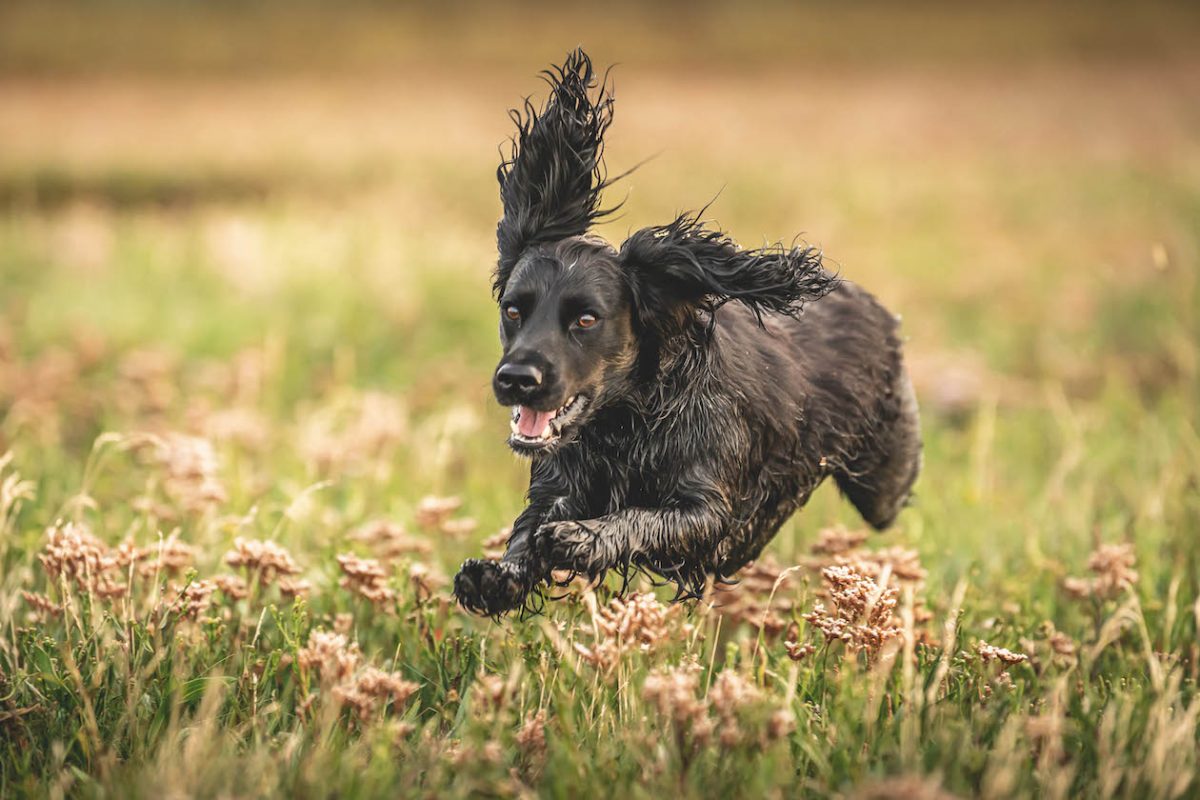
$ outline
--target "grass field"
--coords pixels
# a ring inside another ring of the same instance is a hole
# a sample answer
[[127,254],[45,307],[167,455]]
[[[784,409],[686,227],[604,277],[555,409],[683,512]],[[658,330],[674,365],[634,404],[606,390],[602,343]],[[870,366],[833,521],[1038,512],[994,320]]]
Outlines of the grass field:
[[[0,8],[0,797],[519,796],[1200,797],[1200,42],[1200,13],[1183,5],[1006,5],[1002,10],[843,4],[571,9],[456,6],[443,14],[404,5],[7,4]],[[616,68],[617,112],[609,146],[612,173],[654,156],[611,193],[628,204],[601,232],[613,239],[717,198],[708,213],[748,246],[800,234],[902,316],[925,429],[925,469],[915,502],[891,532],[869,536],[830,485],[787,525],[736,590],[683,606],[645,582],[617,601],[612,587],[572,586],[538,618],[469,619],[449,600],[447,575],[487,548],[520,509],[528,468],[506,450],[507,414],[489,396],[497,317],[488,290],[494,253],[496,147],[510,133],[504,110],[540,87],[534,73],[579,43]]]

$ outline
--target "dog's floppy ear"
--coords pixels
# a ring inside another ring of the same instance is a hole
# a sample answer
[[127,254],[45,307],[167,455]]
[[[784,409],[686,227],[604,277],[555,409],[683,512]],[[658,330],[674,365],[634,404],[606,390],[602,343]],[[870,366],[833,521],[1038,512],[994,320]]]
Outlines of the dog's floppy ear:
[[632,234],[621,247],[620,260],[632,290],[638,321],[666,338],[683,331],[698,308],[711,312],[732,299],[751,307],[761,325],[763,311],[797,315],[805,302],[822,297],[835,287],[839,278],[823,269],[820,251],[810,247],[770,247],[743,251],[723,232],[706,228],[697,215],[683,214],[667,225],[645,228]]
[[612,121],[613,99],[606,81],[602,81],[593,98],[592,91],[598,85],[590,58],[579,48],[569,54],[562,66],[543,72],[551,91],[545,105],[539,112],[527,98],[523,108],[509,112],[517,127],[510,151],[496,170],[504,213],[497,226],[498,262],[493,287],[499,297],[519,257],[529,246],[585,233],[595,219],[613,211],[599,209],[600,192],[607,185],[603,159],[603,135]]

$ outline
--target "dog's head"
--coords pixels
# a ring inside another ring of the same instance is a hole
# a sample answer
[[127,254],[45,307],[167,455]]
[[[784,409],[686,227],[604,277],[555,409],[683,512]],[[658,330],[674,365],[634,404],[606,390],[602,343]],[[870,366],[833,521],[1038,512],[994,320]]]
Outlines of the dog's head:
[[809,248],[741,250],[723,233],[705,228],[698,216],[682,215],[668,225],[646,228],[631,235],[619,250],[588,231],[594,221],[612,211],[599,208],[601,191],[609,184],[603,164],[603,137],[612,119],[613,99],[606,81],[598,85],[588,56],[578,49],[559,67],[545,73],[551,92],[544,108],[537,110],[529,103],[512,114],[518,128],[510,154],[497,169],[504,214],[497,227],[499,258],[493,287],[500,306],[500,336],[505,351],[492,379],[497,401],[513,409],[511,447],[523,454],[545,453],[570,441],[595,413],[630,390],[639,356],[648,347],[660,348],[671,339],[691,334],[725,302],[736,299],[756,312],[798,313],[803,303],[827,293],[836,280],[822,269],[819,253]]
[[513,409],[509,444],[518,452],[533,454],[568,442],[583,423],[621,391],[637,353],[631,304],[616,251],[604,241],[583,235],[532,247],[520,258],[500,295],[500,337],[505,351],[492,379],[497,400]]

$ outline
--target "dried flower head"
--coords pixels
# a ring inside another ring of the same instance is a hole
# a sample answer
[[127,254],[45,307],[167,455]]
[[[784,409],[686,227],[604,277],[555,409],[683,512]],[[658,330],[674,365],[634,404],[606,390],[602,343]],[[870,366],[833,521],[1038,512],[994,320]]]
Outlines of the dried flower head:
[[816,649],[814,645],[807,643],[798,643],[795,639],[790,639],[784,642],[784,646],[788,656],[793,661],[802,661],[815,652]]
[[787,620],[792,617],[795,609],[795,600],[790,592],[775,591],[776,585],[785,569],[768,557],[749,564],[738,573],[738,584],[728,588],[717,588],[712,594],[714,608],[725,618],[762,630],[767,637],[773,639],[787,628]]
[[38,617],[57,617],[61,615],[62,611],[62,607],[46,596],[41,594],[22,590],[21,594],[26,604],[30,606]]
[[1077,646],[1073,639],[1066,634],[1059,631],[1053,631],[1048,638],[1048,642],[1053,652],[1057,655],[1065,657],[1072,657],[1076,654]]
[[[830,566],[848,567],[874,580],[877,584],[885,582],[889,584],[910,585],[914,588],[914,623],[922,625],[931,621],[934,615],[924,604],[922,593],[927,572],[923,569],[918,551],[898,546],[893,546],[873,551],[863,547],[867,539],[867,534],[860,532],[851,532],[839,527],[822,531],[821,539],[812,549],[816,556],[807,562],[808,569],[818,572]],[[928,631],[921,630],[917,632],[917,638],[924,638]]]
[[50,579],[57,580],[61,578],[73,584],[79,591],[106,598],[121,596],[126,592],[126,586],[110,573],[116,571],[119,566],[117,556],[82,523],[61,521],[47,529],[47,541],[38,558]]
[[389,672],[365,664],[360,648],[344,634],[314,629],[310,634],[306,645],[297,652],[296,660],[301,670],[315,673],[320,683],[322,696],[330,697],[340,706],[348,707],[359,721],[365,723],[375,717],[378,711],[390,702],[396,708],[403,706],[420,688],[418,684],[404,679],[399,672]]
[[625,653],[636,651],[649,652],[672,635],[671,620],[676,616],[678,606],[664,607],[653,594],[634,593],[624,598],[615,598],[604,608],[593,611],[594,640],[590,648],[575,642],[575,648],[586,662],[607,674],[618,664]]
[[193,564],[196,550],[193,546],[179,540],[177,531],[155,546],[140,549],[141,562],[138,567],[138,574],[144,577],[148,577],[162,574],[177,575]]
[[282,597],[289,599],[306,596],[310,594],[312,590],[312,585],[308,580],[300,578],[280,578],[277,584]]
[[829,608],[819,601],[812,612],[804,615],[804,619],[821,631],[828,641],[841,641],[852,651],[865,651],[872,656],[878,653],[885,643],[901,635],[901,629],[894,616],[898,591],[894,588],[878,585],[872,577],[852,566],[830,566],[821,571],[833,608]]
[[188,513],[203,513],[224,502],[228,497],[218,477],[218,461],[212,444],[207,439],[180,433],[170,433],[162,436],[145,435],[130,441],[137,451],[159,467],[163,474],[163,489],[168,499]]
[[248,595],[248,587],[244,579],[239,576],[226,574],[220,574],[211,579],[218,590],[229,599],[236,600],[245,599]]
[[1137,583],[1139,576],[1135,569],[1136,559],[1132,545],[1127,543],[1101,545],[1089,556],[1088,567],[1095,576],[1091,578],[1069,577],[1063,580],[1063,588],[1070,595],[1078,599],[1093,597],[1102,600],[1108,600],[1117,597]]
[[315,671],[322,683],[332,685],[349,678],[362,662],[362,655],[356,643],[351,643],[346,635],[320,630],[315,630],[310,633],[307,644],[297,652],[297,663],[302,669]]
[[132,537],[126,537],[117,547],[113,549],[112,553],[118,567],[123,570],[132,564],[139,564],[150,558],[153,554],[153,550],[136,544]]
[[864,531],[851,531],[841,525],[821,530],[818,535],[818,540],[811,548],[812,554],[829,556],[843,554],[857,549],[867,541],[869,534]]
[[767,737],[769,741],[774,741],[786,738],[795,728],[796,722],[794,714],[788,709],[784,708],[780,708],[773,712],[769,719],[767,729]]
[[504,527],[500,531],[484,540],[482,544],[484,556],[487,559],[497,561],[501,559],[505,551],[512,532],[512,527]]
[[247,540],[240,537],[234,540],[234,548],[226,553],[224,559],[228,565],[245,569],[263,585],[273,583],[278,576],[296,575],[301,571],[288,552],[273,541]]
[[47,530],[47,540],[39,559],[47,573],[53,578],[63,575],[74,580],[77,576],[99,573],[115,565],[116,561],[108,552],[108,548],[81,523],[61,521]]
[[426,496],[420,500],[416,509],[415,518],[418,525],[427,529],[439,529],[463,503],[460,497],[451,497]]
[[891,575],[900,583],[922,584],[928,574],[921,563],[919,554],[916,550],[895,546],[875,551],[861,551],[855,554],[855,559],[860,569],[878,581],[885,568],[889,570]]
[[649,673],[643,685],[642,696],[663,718],[669,720],[679,736],[690,736],[706,742],[713,731],[708,715],[707,703],[697,696],[699,681],[698,669],[689,665]]
[[428,541],[410,536],[402,525],[388,520],[374,520],[361,525],[351,536],[354,540],[365,543],[379,559],[389,560],[408,554],[428,554],[432,552],[432,546]]
[[859,548],[843,551],[829,556],[812,559],[806,565],[811,569],[818,572],[830,566],[839,566],[848,567],[879,582],[885,573],[893,580],[901,584],[910,583],[921,589],[927,574],[921,563],[919,553],[914,550],[897,546],[893,546],[875,551]]
[[789,710],[770,706],[760,688],[732,668],[724,670],[715,677],[705,697],[698,696],[699,668],[693,664],[652,672],[643,683],[642,697],[669,724],[677,747],[686,752],[697,750],[715,737],[722,747],[731,748],[752,745],[762,746],[785,737],[794,727],[794,718]]
[[384,607],[394,602],[396,598],[396,592],[386,585],[387,573],[379,562],[373,559],[360,558],[352,554],[341,554],[335,557],[344,575],[339,585],[365,598],[378,607]]
[[1092,579],[1073,576],[1063,578],[1062,587],[1066,594],[1073,598],[1081,600],[1094,596],[1094,582]]
[[403,706],[420,688],[419,684],[403,679],[399,673],[384,671],[374,667],[368,666],[352,679],[334,687],[333,695],[338,702],[351,708],[360,721],[365,722],[374,717],[379,708],[390,701],[394,707]]
[[545,709],[539,709],[538,711],[527,716],[515,736],[517,745],[522,757],[529,763],[535,766],[539,765],[544,761],[546,750],[546,743],[545,730],[547,717]]
[[1005,667],[1028,661],[1030,657],[1026,654],[1014,652],[1004,648],[991,645],[981,640],[977,646],[977,652],[984,663],[996,661]]
[[1138,574],[1133,568],[1137,562],[1131,543],[1101,545],[1090,557],[1088,564],[1090,570],[1096,574],[1099,585],[1103,591],[1115,594],[1135,584],[1138,579]]
[[170,605],[172,611],[187,619],[195,620],[208,608],[211,601],[211,596],[218,588],[216,582],[212,580],[191,581],[181,589],[177,589],[175,597]]
[[462,538],[474,532],[478,528],[478,523],[474,518],[464,517],[465,518],[447,519],[440,523],[439,529],[442,533],[452,538]]
[[739,714],[745,709],[761,701],[761,693],[756,686],[732,669],[724,669],[715,679],[709,691],[708,698],[711,708],[718,718],[717,729],[718,739],[724,747],[732,747],[741,743],[744,733],[739,723]]
[[438,590],[448,585],[449,581],[446,575],[436,568],[420,562],[414,562],[409,565],[409,579],[415,598],[419,601],[425,601],[435,596]]

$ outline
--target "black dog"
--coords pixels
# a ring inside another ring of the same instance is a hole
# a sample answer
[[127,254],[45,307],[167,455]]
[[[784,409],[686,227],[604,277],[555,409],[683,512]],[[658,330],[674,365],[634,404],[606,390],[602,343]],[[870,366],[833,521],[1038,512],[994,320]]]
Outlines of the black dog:
[[904,505],[920,468],[921,450],[916,400],[902,362],[897,320],[865,291],[826,272],[813,248],[742,249],[692,215],[636,232],[617,249],[587,231],[600,216],[599,195],[607,185],[601,152],[614,105],[606,81],[598,87],[589,57],[577,50],[547,76],[551,95],[541,112],[528,103],[512,115],[518,126],[511,154],[497,169],[504,212],[497,229],[499,256],[494,282],[504,354],[493,378],[497,400],[514,410],[509,446],[532,459],[528,506],[515,521],[502,561],[468,560],[455,579],[454,593],[466,609],[495,616],[533,603],[556,569],[597,578],[610,570],[645,570],[676,583],[680,596],[698,596],[710,579],[725,580],[758,554],[786,520],[829,475],[872,527],[886,528]]

